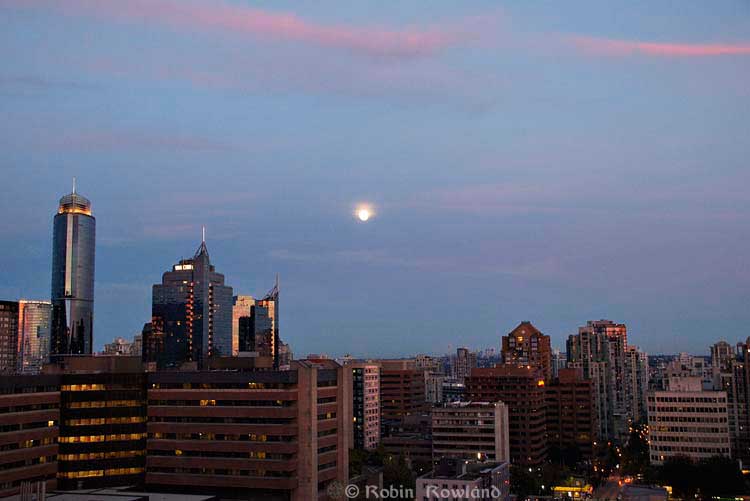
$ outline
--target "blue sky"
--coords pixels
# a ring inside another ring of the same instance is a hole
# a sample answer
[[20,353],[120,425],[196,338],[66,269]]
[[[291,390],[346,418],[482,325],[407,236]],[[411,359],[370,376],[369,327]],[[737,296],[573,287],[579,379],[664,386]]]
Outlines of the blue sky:
[[[715,340],[739,341],[748,322],[750,181],[750,4],[744,1],[708,2],[277,2],[142,0],[1,0],[0,5],[0,156],[3,251],[0,261],[0,297],[48,297],[52,214],[76,175],[80,192],[92,199],[98,228],[95,336],[97,348],[117,336],[131,337],[150,317],[150,288],[175,261],[194,252],[205,223],[212,260],[238,293],[263,294],[279,272],[282,284],[282,336],[300,356],[312,352],[381,356],[493,346],[521,320],[531,320],[558,345],[588,319],[608,318],[628,324],[630,342],[650,352],[703,351]],[[351,212],[359,202],[373,203],[378,215],[366,224],[357,223]]]

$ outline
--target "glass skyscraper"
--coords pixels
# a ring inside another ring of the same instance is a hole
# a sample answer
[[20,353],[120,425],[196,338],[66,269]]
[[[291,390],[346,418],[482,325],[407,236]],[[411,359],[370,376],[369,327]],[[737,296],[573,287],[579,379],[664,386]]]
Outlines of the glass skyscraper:
[[52,306],[49,301],[42,301],[20,300],[19,305],[17,365],[20,373],[38,373],[49,357],[51,316]]
[[92,215],[90,201],[75,192],[75,186],[73,192],[62,197],[53,224],[52,274],[51,289],[52,313],[50,355],[69,354],[92,354],[93,328],[95,254],[95,219]]
[[143,349],[143,361],[154,362],[160,367],[178,367],[185,362],[196,362],[200,368],[207,358],[214,356],[232,356],[232,328],[233,288],[224,284],[224,276],[216,271],[210,260],[204,240],[192,259],[183,259],[169,271],[163,274],[162,283],[153,285],[152,314],[152,325],[150,331],[144,330]]

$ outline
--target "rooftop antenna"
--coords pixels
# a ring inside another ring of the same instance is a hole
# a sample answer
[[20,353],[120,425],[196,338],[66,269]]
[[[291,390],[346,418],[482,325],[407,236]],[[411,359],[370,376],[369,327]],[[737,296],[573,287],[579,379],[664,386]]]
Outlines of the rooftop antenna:
[[205,225],[203,225],[202,228],[202,243],[205,243]]
[[72,180],[72,193],[75,194],[76,194],[76,177],[74,176]]

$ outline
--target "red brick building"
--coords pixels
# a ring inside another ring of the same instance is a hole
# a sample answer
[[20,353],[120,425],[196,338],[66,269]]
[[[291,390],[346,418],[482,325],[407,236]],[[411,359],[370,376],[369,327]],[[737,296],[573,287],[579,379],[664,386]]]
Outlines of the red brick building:
[[541,370],[544,376],[545,381],[549,381],[552,375],[551,354],[551,346],[550,337],[544,334],[528,321],[523,321],[516,328],[507,335],[502,337],[502,359],[504,364],[522,367],[530,366]]
[[470,377],[466,379],[467,398],[476,401],[501,401],[508,407],[510,454],[512,464],[535,466],[542,464],[547,456],[545,398],[545,383],[542,371],[538,369],[508,365],[502,365],[492,368],[474,368]]
[[417,415],[425,411],[427,407],[425,400],[425,376],[424,371],[416,367],[416,361],[411,359],[397,360],[389,360],[385,359],[379,361],[381,368],[380,379],[381,421],[384,437],[401,428],[406,417],[413,415]]
[[582,369],[560,369],[558,378],[546,386],[546,405],[548,446],[565,454],[566,450],[576,449],[583,459],[593,455],[594,444],[598,431],[592,381],[583,378]]

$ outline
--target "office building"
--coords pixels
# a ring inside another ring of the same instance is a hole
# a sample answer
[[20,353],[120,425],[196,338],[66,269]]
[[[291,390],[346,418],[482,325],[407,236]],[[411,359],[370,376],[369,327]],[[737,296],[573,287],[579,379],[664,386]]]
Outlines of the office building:
[[467,399],[474,401],[496,402],[501,401],[508,407],[509,434],[511,463],[521,465],[538,466],[543,463],[547,455],[545,403],[545,382],[542,370],[529,367],[519,367],[511,365],[502,365],[492,368],[479,368],[472,370],[471,376],[466,381]]
[[19,309],[19,303],[14,301],[0,301],[0,373],[11,374],[16,372],[17,365],[18,331]]
[[143,484],[145,469],[147,404],[146,397],[146,382],[140,357],[119,356],[59,357],[57,365],[45,366],[45,372],[59,374],[60,380],[60,421],[58,467],[58,488],[69,490]]
[[287,499],[303,501],[325,498],[328,485],[337,481],[345,485],[348,478],[348,453],[351,435],[351,373],[331,360],[295,361],[289,371],[242,369],[253,359],[240,357],[231,359],[217,359],[224,364],[220,370],[167,371],[148,374],[149,423],[146,484],[161,489],[190,488],[191,492],[205,492],[237,499]]
[[158,367],[177,367],[186,362],[195,362],[201,368],[211,356],[230,356],[232,352],[232,287],[225,285],[224,276],[216,271],[210,260],[204,239],[192,259],[184,259],[163,274],[162,283],[153,285],[152,324],[150,332],[144,331],[143,348],[143,361],[156,363]]
[[440,461],[433,470],[417,478],[416,483],[416,499],[420,501],[458,499],[469,501],[484,501],[489,500],[506,501],[510,500],[510,471],[508,462],[497,462],[469,461],[447,458]]
[[59,380],[58,376],[34,375],[2,375],[0,379],[0,497],[12,496],[20,493],[24,483],[42,482],[48,491],[57,487],[58,424],[60,418],[59,401]]
[[432,426],[433,460],[437,461],[443,458],[456,458],[486,460],[502,462],[510,462],[508,407],[502,402],[471,402],[450,403],[434,407],[432,411]]
[[557,378],[545,385],[546,403],[546,423],[548,444],[551,454],[554,449],[558,455],[566,456],[572,453],[582,459],[592,457],[598,432],[598,427],[594,405],[593,383],[591,379],[583,379],[582,369],[560,369]]
[[51,297],[52,307],[51,334],[51,355],[77,354],[91,354],[93,346],[95,257],[95,239],[96,223],[91,210],[91,202],[76,192],[74,183],[73,192],[60,198],[58,210],[54,217],[53,232]]
[[541,370],[545,380],[551,379],[552,375],[551,347],[550,338],[537,329],[531,322],[523,321],[507,335],[502,337],[502,356],[503,364],[520,367],[530,366]]
[[40,372],[43,365],[49,361],[52,304],[48,301],[19,300],[17,366],[18,372],[32,374]]
[[[270,357],[274,360],[274,367],[278,368],[280,364],[280,351],[282,344],[279,335],[279,288],[278,279],[272,290],[261,299],[252,301],[250,305],[250,300],[246,299],[242,302],[243,306],[234,308],[238,309],[236,313],[238,320],[238,352],[256,352],[259,356]],[[244,310],[249,307],[249,315],[245,317]]]
[[415,359],[384,359],[378,361],[381,367],[380,377],[381,385],[380,393],[381,403],[381,422],[382,436],[388,436],[391,431],[400,428],[404,419],[412,414],[419,414],[425,411],[427,407],[425,400],[425,379],[423,370],[417,369]]
[[369,450],[376,448],[380,441],[380,404],[380,365],[372,362],[350,361],[345,364],[345,369],[350,370],[352,374],[352,395],[353,403],[352,407],[353,417],[352,428],[353,436],[352,443],[354,448]]
[[648,392],[649,453],[652,465],[662,465],[667,458],[678,456],[684,456],[697,460],[718,456],[730,457],[730,437],[727,408],[727,396],[725,391],[703,391],[700,377],[675,377],[669,379],[667,390]]
[[[240,320],[243,317],[250,317],[252,313],[251,307],[255,305],[255,300],[252,296],[244,295],[233,296],[232,319],[232,354],[237,355],[240,350],[239,344]],[[247,352],[252,350],[243,350]]]

